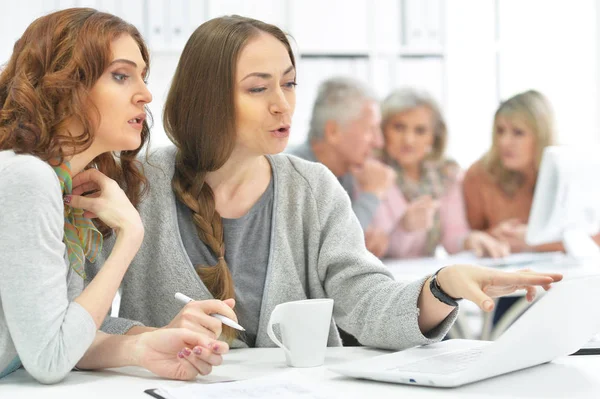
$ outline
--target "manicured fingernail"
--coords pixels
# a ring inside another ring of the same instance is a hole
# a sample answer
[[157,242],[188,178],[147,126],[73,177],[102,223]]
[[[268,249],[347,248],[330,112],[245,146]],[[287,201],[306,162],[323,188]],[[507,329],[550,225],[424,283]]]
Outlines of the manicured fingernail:
[[182,359],[183,358],[184,358],[183,352],[180,351],[178,354],[178,357]]
[[190,355],[192,353],[190,349],[189,348],[185,348],[182,352],[183,352],[184,356],[186,356],[186,357]]
[[197,346],[193,349],[193,353],[197,355],[201,355],[202,351],[202,348]]
[[64,203],[69,204],[71,202],[72,196],[70,195],[65,195],[63,198]]
[[483,305],[484,305],[484,309],[489,311],[490,310],[492,309],[493,305],[492,301],[488,300],[486,300]]
[[218,352],[219,348],[219,345],[217,343],[213,343],[212,346],[213,353],[214,352]]

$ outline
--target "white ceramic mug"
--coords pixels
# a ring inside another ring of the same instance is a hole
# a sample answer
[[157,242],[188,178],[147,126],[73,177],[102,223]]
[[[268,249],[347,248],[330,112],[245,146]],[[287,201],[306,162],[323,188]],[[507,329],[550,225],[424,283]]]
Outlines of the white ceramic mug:
[[[300,367],[313,367],[323,365],[324,361],[332,315],[334,299],[309,299],[278,304],[273,311],[270,318],[267,332],[272,341],[284,350],[287,366]],[[279,324],[282,340],[278,339],[273,330],[273,324]]]

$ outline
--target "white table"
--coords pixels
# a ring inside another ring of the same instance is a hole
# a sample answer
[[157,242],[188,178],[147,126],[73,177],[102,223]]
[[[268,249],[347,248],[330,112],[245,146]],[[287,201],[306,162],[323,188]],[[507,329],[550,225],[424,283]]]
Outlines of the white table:
[[568,277],[578,276],[584,274],[600,274],[600,264],[594,261],[590,262],[579,261],[561,253],[533,253],[515,254],[501,259],[479,258],[468,252],[462,252],[455,255],[439,258],[435,257],[385,260],[383,262],[396,278],[411,279],[416,279],[426,274],[430,274],[442,267],[454,264],[476,264],[495,268],[505,271],[513,271],[528,268],[541,272],[556,272],[561,273]]
[[[356,380],[340,376],[328,370],[327,366],[341,362],[374,356],[387,352],[379,350],[361,347],[328,348],[325,367],[297,369],[318,386],[325,385],[343,394],[344,398],[531,398],[600,398],[600,356],[576,356],[561,358],[551,363],[453,389],[432,388],[398,385],[372,381]],[[151,399],[143,390],[160,386],[178,386],[186,382],[160,380],[144,370],[132,367],[93,372],[71,372],[61,384],[45,386],[38,383],[22,369],[0,380],[0,399],[24,398],[61,399],[105,399],[130,398]],[[283,352],[279,349],[235,349],[225,356],[224,365],[215,368],[211,376],[198,378],[198,381],[208,380],[243,379],[263,376],[288,370],[285,365]]]
[[[444,258],[434,258],[436,257],[392,260],[383,260],[385,264],[397,280],[415,280],[427,274],[432,274],[441,267],[456,264],[479,264],[485,266],[494,267],[504,271],[513,271],[528,268],[538,272],[550,272],[564,274],[564,279],[600,273],[600,264],[596,261],[586,261],[576,260],[562,253],[529,253],[512,255],[504,259],[479,259],[467,251]],[[529,305],[524,296],[525,291],[518,291],[511,296],[521,297],[502,317],[494,327],[492,324],[494,313],[483,313],[481,332],[479,336],[473,333],[464,317],[460,315],[449,335],[453,338],[458,338],[494,340],[498,337],[525,311]],[[470,312],[477,311],[478,307],[470,302],[461,302],[461,308],[466,307]]]

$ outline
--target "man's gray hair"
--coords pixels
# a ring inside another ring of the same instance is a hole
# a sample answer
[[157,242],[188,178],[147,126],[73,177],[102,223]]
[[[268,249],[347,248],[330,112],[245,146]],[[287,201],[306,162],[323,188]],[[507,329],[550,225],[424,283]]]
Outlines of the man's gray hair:
[[347,77],[334,77],[322,82],[319,87],[317,97],[314,104],[311,118],[308,136],[309,141],[318,141],[324,138],[324,134],[325,126],[328,121],[334,121],[343,125],[358,118],[366,101],[371,101],[378,102],[375,94],[364,84],[358,80]]

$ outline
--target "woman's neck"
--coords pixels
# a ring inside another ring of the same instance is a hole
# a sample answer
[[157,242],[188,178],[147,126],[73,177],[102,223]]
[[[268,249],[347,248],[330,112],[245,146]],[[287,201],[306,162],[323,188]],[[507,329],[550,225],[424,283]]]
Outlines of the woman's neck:
[[421,179],[421,169],[420,164],[416,164],[414,165],[408,165],[402,166],[403,173],[405,178],[407,178],[410,180],[417,182]]
[[532,166],[531,168],[525,171],[521,171],[521,173],[523,177],[523,186],[526,187],[534,187],[536,183],[537,177],[537,172]]
[[96,158],[99,154],[91,147],[80,153],[70,156],[65,156],[65,161],[69,162],[70,166],[71,172],[72,177],[84,170],[86,166],[90,164],[94,158]]
[[421,169],[422,161],[410,164],[402,164],[397,158],[393,158],[397,164],[401,167],[403,176],[409,180],[417,182],[421,180]]
[[271,175],[271,165],[265,156],[249,155],[235,149],[231,156],[222,167],[215,171],[207,173],[205,180],[214,193],[216,209],[223,218],[238,218],[246,214],[264,193],[270,183]]
[[[99,149],[97,144],[94,140],[89,147],[81,152],[73,155],[65,155],[64,160],[70,164],[71,174],[73,177],[82,171],[99,155],[104,152]],[[84,130],[82,125],[77,120],[71,120],[68,125],[67,128],[60,132],[63,135],[71,136],[72,138],[79,137]],[[63,151],[68,154],[72,151],[72,149],[63,147]]]

